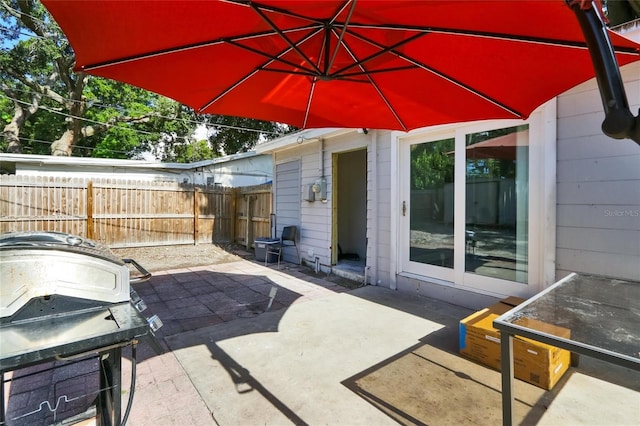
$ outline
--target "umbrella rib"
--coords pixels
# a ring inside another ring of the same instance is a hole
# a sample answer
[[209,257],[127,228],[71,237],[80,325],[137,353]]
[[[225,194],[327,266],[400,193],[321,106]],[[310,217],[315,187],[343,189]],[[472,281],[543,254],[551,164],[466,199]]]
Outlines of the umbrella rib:
[[[300,64],[295,63],[281,58],[283,54],[291,50],[290,48],[286,49],[278,55],[276,56],[271,55],[263,51],[235,42],[229,41],[228,43],[240,48],[244,49],[277,62],[293,67],[294,69],[299,68],[304,70],[307,72],[302,72],[299,74],[316,76],[318,74],[314,71],[307,68]],[[262,66],[269,65],[267,63]]]
[[[446,74],[441,72],[402,53],[395,50],[389,50],[389,52],[408,62],[413,64],[419,68],[432,73],[474,94],[499,107],[519,118],[523,118],[524,114],[483,93],[478,91]],[[373,45],[378,48],[383,49],[387,47],[382,45],[356,33],[350,32],[351,35]]]
[[[424,33],[435,33],[468,36],[480,37],[520,42],[534,43],[564,47],[588,49],[586,42],[563,40],[541,37],[535,37],[520,35],[458,29],[426,26],[428,27],[416,26],[385,25],[383,24],[375,25],[351,23],[350,28],[409,31],[416,31]],[[639,54],[638,49],[630,47],[613,47],[617,53]]]
[[[303,68],[299,65],[290,63],[287,61],[279,59],[280,57],[291,51],[291,47],[285,49],[276,56],[266,55],[264,52],[256,51],[249,47],[238,44],[234,44],[241,48],[247,49],[267,57],[269,60],[256,68],[241,79],[223,91],[197,110],[201,112],[208,108],[258,72],[262,70],[267,71],[272,71],[285,72],[285,70],[269,70],[265,68],[273,62],[280,61],[293,66],[296,68]],[[315,77],[317,74],[311,71],[307,73],[301,72],[298,74]],[[309,35],[300,42],[303,42],[314,35]],[[299,72],[289,71],[288,74],[296,74]]]
[[251,0],[220,0],[227,3],[228,3],[254,8],[259,8],[262,10],[279,14],[299,19],[306,20],[312,22],[316,24],[324,24],[324,21],[320,19],[308,16],[295,13],[285,9],[267,5]]
[[311,104],[316,86],[317,78],[313,78],[311,85],[309,96],[308,98],[302,127],[305,128],[307,124],[310,111],[311,107]]
[[[95,63],[82,66],[83,70],[88,71],[111,66],[118,65],[139,60],[143,60],[165,55],[206,47],[227,43],[233,44],[239,47],[246,47],[237,43],[240,40],[244,40],[274,35],[279,33],[272,31],[265,31],[256,33],[241,35],[239,36],[206,41],[164,49],[137,55],[133,55],[108,61]],[[317,29],[317,25],[312,25],[308,26],[298,27],[285,30],[283,33],[287,33],[308,30]],[[261,52],[259,52],[264,56],[268,56]]]
[[[350,31],[345,28],[345,31],[354,36],[359,37],[363,40],[371,43],[380,50],[377,52],[363,59],[359,60],[358,58],[354,57],[353,58],[356,62],[343,68],[336,71],[333,75],[340,75],[345,71],[354,67],[358,67],[365,63],[385,54],[391,52],[395,54],[395,49],[401,46],[411,42],[425,35],[424,33],[420,33],[412,36],[391,46],[386,46],[375,43]],[[346,47],[346,45],[343,41],[342,45]]]
[[[351,5],[348,14],[344,22],[336,43],[336,48],[333,53],[329,61],[325,63],[325,75],[328,75],[337,56],[338,52],[338,48],[342,43],[343,39],[348,27],[356,5],[356,0],[350,1]],[[339,9],[331,20],[329,26],[326,28],[333,28],[332,26],[337,18],[347,6],[349,4],[349,0],[343,6],[343,7]],[[329,40],[330,31],[326,31],[327,36],[327,40]],[[327,44],[327,56],[329,47]]]
[[378,85],[361,62],[358,59],[346,43],[343,40],[342,45],[350,56],[351,56],[357,66],[360,68],[367,79],[379,95],[387,107],[403,130],[406,131],[407,127],[400,117],[397,112]]
[[255,69],[241,79],[236,82],[203,106],[198,109],[196,112],[201,113],[215,103],[220,99],[250,78],[257,73],[260,69]]
[[306,54],[304,54],[296,44],[279,28],[268,18],[259,5],[254,4],[250,2],[250,7],[284,40],[301,58],[315,69],[319,75],[321,71]]
[[[418,68],[418,65],[408,65],[404,66],[391,67],[382,69],[370,70],[366,70],[366,74],[373,74],[389,72],[395,72],[399,71],[412,70]],[[334,79],[341,80],[345,80],[349,77],[353,77],[365,75],[365,72],[359,72],[343,73]]]

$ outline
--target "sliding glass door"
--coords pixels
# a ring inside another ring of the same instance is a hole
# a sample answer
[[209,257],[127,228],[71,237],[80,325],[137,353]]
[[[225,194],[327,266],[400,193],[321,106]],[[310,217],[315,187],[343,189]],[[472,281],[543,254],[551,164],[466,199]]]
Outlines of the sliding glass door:
[[465,271],[485,276],[524,283],[528,281],[528,215],[529,203],[528,154],[529,138],[528,125],[467,134],[465,138],[466,145],[465,152]]
[[476,127],[469,130],[459,128],[435,135],[414,136],[402,140],[400,162],[401,183],[400,246],[400,272],[422,276],[434,281],[452,285],[475,288],[492,293],[518,294],[527,293],[523,287],[530,281],[530,181],[529,124],[479,129]]

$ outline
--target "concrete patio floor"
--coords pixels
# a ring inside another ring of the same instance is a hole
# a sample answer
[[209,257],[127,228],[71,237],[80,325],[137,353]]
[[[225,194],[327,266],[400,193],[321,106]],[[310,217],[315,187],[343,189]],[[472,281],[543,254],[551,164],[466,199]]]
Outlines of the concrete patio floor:
[[[350,290],[335,283],[335,277],[317,276],[304,267],[284,263],[281,270],[245,259],[229,263],[155,273],[149,282],[134,286],[153,312],[159,315],[165,324],[157,336],[168,351],[158,356],[144,342],[139,346],[135,396],[128,425],[283,425],[287,424],[366,425],[405,424],[456,425],[501,424],[500,373],[458,356],[458,321],[472,312],[465,308],[414,295],[368,286]],[[572,367],[552,392],[515,380],[516,414],[519,425],[635,425],[640,417],[640,374],[581,356],[579,368]],[[127,405],[131,361],[123,360],[123,405]],[[10,414],[13,400],[28,400],[18,387],[5,386]],[[7,424],[37,424],[32,417]],[[278,290],[269,308],[269,295]]]

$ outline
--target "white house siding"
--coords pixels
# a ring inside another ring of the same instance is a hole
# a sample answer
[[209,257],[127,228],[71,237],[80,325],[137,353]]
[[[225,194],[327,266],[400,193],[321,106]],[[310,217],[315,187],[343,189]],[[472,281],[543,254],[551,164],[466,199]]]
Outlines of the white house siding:
[[[208,179],[212,183],[225,187],[237,187],[257,185],[267,183],[272,181],[272,173],[273,165],[271,156],[265,155],[259,155],[250,157],[221,162],[203,168],[203,172],[196,172],[194,178],[194,183],[207,184]],[[198,173],[203,176],[199,178]]]
[[[600,127],[604,116],[601,99],[594,79],[567,92],[558,98],[557,187],[556,277],[559,279],[571,272],[592,273],[625,279],[640,280],[640,146],[631,140],[614,140],[603,135]],[[636,63],[622,68],[622,74],[631,110],[636,115],[640,106],[640,64]]]
[[[391,190],[392,186],[391,165],[393,156],[391,150],[391,131],[372,131],[367,134],[352,132],[344,135],[320,140],[305,140],[297,144],[275,152],[274,161],[276,165],[300,160],[299,202],[300,206],[300,252],[302,260],[309,265],[315,265],[317,257],[322,270],[329,271],[331,261],[332,196],[333,192],[332,159],[333,154],[346,152],[365,148],[367,152],[367,276],[368,283],[390,287],[395,281],[395,271],[391,264],[392,254]],[[327,181],[327,198],[326,203],[317,199],[312,202],[304,200],[311,185],[323,176]],[[275,180],[276,186],[283,177],[278,169]],[[276,213],[280,215],[279,208],[276,204]]]
[[376,131],[370,138],[367,160],[367,233],[368,247],[367,251],[368,279],[370,284],[391,287],[395,281],[395,273],[392,269],[391,262],[392,255],[391,250],[391,186],[392,182],[391,169],[391,133],[387,131]]
[[[299,206],[300,217],[298,218],[299,224],[299,244],[300,254],[303,261],[312,262],[315,256],[319,256],[324,259],[328,258],[328,242],[331,234],[327,234],[331,220],[324,217],[323,210],[331,206],[315,202],[311,203],[303,200],[303,188],[313,183],[319,176],[319,169],[318,142],[306,142],[291,149],[277,152],[274,157],[276,167],[281,164],[295,161],[299,163],[300,169],[296,192],[296,201]],[[277,187],[282,176],[277,170],[275,182]],[[276,202],[275,213],[280,214],[279,207]]]
[[180,163],[166,163],[145,161],[71,157],[57,157],[38,155],[14,154],[0,154],[0,170],[12,172],[18,175],[76,177],[83,178],[113,178],[148,181],[166,181],[204,185],[218,185],[228,187],[237,187],[263,184],[272,181],[273,162],[270,155],[255,155],[255,153],[241,153],[215,159],[186,164]]
[[[276,182],[275,189],[276,235],[280,236],[285,226],[295,226],[300,228],[300,200],[299,196],[300,174],[300,162],[297,160],[276,164],[276,172],[279,178]],[[288,249],[283,252],[283,259],[292,262],[297,263],[296,254],[293,250]]]

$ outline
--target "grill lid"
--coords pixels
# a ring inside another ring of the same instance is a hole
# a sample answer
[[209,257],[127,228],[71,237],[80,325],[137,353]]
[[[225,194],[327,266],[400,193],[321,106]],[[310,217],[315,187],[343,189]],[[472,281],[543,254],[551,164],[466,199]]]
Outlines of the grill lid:
[[103,302],[102,304],[117,303],[128,301],[130,297],[130,271],[128,265],[113,254],[107,246],[79,236],[57,232],[30,231],[30,232],[7,233],[0,235],[0,268],[2,272],[0,283],[0,319],[13,317],[22,307],[28,304],[31,299],[59,295]]
[[60,232],[29,231],[25,232],[11,232],[0,235],[0,250],[17,249],[42,249],[59,250],[88,255],[112,262],[118,265],[124,265],[123,261],[114,255],[108,247],[92,240],[83,238],[79,236]]

